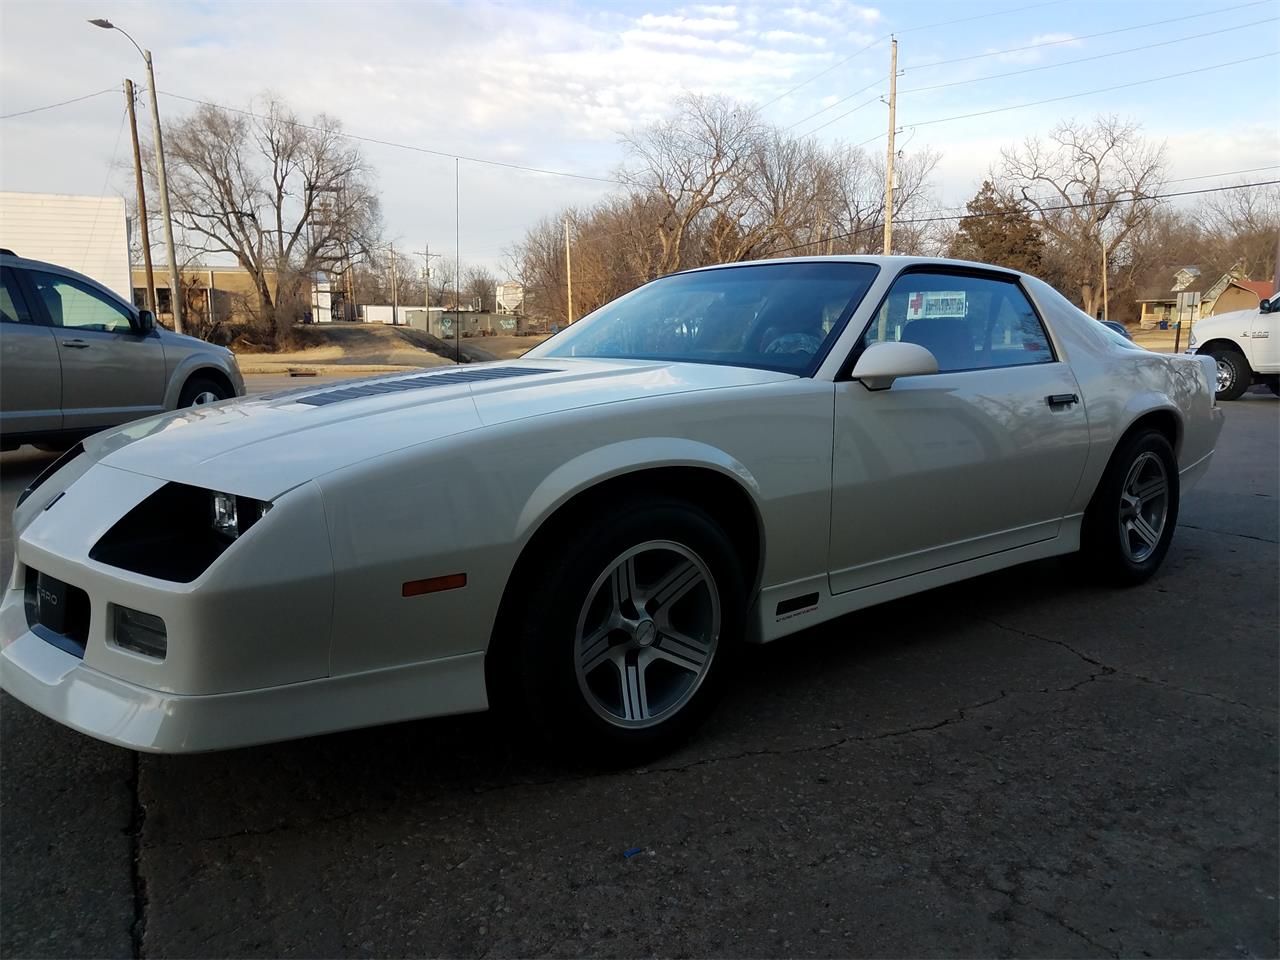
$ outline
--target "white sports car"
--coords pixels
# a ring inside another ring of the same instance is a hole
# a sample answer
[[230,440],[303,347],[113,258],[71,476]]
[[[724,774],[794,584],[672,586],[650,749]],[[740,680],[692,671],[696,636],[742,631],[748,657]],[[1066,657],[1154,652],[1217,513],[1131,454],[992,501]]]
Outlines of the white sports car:
[[1083,549],[1092,567],[1118,583],[1139,583],[1159,567],[1175,529],[1180,493],[1206,471],[1221,427],[1213,358],[1155,355],[1109,332],[1038,279],[982,264],[898,257],[824,257],[728,265],[662,277],[603,307],[518,359],[316,387],[166,414],[93,436],[55,463],[26,490],[15,512],[16,568],[0,609],[0,684],[16,698],[78,731],[134,749],[167,752],[212,750],[513,703],[517,726],[535,725],[574,751],[619,762],[653,753],[686,736],[709,711],[741,644],[767,642],[866,606],[1023,562]]

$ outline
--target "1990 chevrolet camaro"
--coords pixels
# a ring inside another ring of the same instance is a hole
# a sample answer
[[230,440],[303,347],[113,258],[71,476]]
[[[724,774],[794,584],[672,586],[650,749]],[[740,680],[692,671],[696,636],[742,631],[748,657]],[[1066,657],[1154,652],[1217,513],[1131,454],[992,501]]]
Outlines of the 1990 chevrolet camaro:
[[956,260],[828,256],[697,269],[652,281],[582,319],[520,359],[321,386],[169,413],[93,436],[52,465],[26,490],[15,512],[16,567],[0,608],[0,682],[11,695],[76,730],[137,750],[172,752],[218,749],[513,703],[515,716],[582,754],[616,760],[650,755],[686,736],[708,713],[741,644],[768,642],[860,608],[1030,560],[1083,550],[1091,567],[1120,585],[1141,582],[1161,565],[1175,528],[1180,494],[1206,471],[1221,427],[1213,358],[1155,355],[1106,330],[1037,278]]

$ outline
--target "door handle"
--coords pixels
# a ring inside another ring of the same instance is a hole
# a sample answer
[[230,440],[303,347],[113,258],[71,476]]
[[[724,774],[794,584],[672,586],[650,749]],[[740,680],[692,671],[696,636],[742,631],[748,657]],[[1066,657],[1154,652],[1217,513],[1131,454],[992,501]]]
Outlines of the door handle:
[[77,339],[75,340],[68,340],[62,341],[63,346],[74,349],[84,349],[90,346],[89,342]]
[[1048,405],[1052,408],[1062,406],[1069,406],[1078,403],[1080,398],[1075,394],[1060,394],[1056,395],[1050,395],[1045,398]]

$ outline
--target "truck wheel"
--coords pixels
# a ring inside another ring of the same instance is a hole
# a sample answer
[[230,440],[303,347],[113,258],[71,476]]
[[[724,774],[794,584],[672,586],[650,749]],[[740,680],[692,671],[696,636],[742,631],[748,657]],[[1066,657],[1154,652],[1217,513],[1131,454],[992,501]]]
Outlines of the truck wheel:
[[1114,584],[1125,586],[1142,583],[1155,573],[1167,553],[1178,517],[1180,488],[1176,460],[1167,438],[1157,430],[1139,430],[1123,439],[1113,455],[1088,507],[1083,521],[1081,554],[1091,572]]
[[1227,347],[1215,347],[1208,352],[1213,357],[1217,366],[1217,384],[1216,399],[1220,401],[1232,401],[1237,399],[1251,386],[1252,372],[1246,359],[1240,351]]

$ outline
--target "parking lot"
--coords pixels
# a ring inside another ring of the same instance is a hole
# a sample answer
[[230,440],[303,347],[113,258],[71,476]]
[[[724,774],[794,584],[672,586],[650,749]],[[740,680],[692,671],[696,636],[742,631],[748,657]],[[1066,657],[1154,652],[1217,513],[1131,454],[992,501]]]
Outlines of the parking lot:
[[[1277,674],[1280,400],[1257,391],[1232,404],[1212,471],[1184,500],[1177,534],[1164,569],[1147,585],[1125,592],[1089,586],[1066,561],[1043,561],[860,613],[750,654],[730,694],[696,742],[647,769],[602,773],[547,766],[486,715],[426,721],[205,756],[138,756],[67,731],[6,697],[0,703],[0,955],[11,956],[731,955],[736,956],[1276,956],[1278,952]],[[27,448],[3,455],[1,566],[7,581],[14,551],[8,521],[17,493],[51,458]]]

